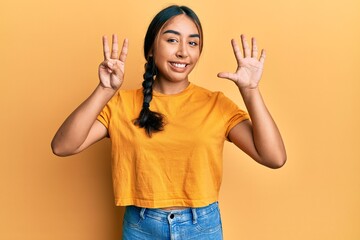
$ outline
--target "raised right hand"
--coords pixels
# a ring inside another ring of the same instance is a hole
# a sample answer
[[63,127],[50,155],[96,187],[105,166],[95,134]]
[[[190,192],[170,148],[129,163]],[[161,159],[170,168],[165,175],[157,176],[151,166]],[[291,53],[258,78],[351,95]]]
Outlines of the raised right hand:
[[108,41],[107,36],[103,36],[103,44],[104,60],[99,66],[98,72],[100,81],[100,85],[105,88],[110,88],[114,90],[118,90],[122,84],[124,76],[125,63],[128,51],[128,39],[124,39],[123,45],[119,57],[118,56],[118,42],[117,35],[113,34],[112,37],[112,48],[110,54],[110,50]]

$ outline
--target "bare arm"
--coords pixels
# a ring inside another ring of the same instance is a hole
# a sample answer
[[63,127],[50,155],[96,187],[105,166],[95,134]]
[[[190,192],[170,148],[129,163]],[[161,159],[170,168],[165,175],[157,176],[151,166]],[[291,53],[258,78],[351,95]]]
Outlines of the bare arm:
[[53,138],[51,145],[53,153],[59,156],[68,156],[79,152],[107,135],[107,129],[100,122],[96,121],[98,115],[108,101],[112,97],[113,93],[103,88],[99,85],[91,95],[73,112],[70,115],[61,126]]
[[229,133],[229,139],[237,146],[259,163],[271,168],[278,168],[284,165],[286,161],[286,152],[281,135],[263,100],[258,86],[262,75],[265,58],[265,52],[263,49],[259,61],[257,58],[258,51],[255,39],[252,39],[252,50],[248,45],[244,35],[241,36],[243,50],[242,54],[235,40],[231,40],[238,67],[235,73],[222,72],[218,74],[219,77],[226,78],[235,82],[239,89],[243,99],[251,118],[251,121],[245,121],[235,126]]
[[286,151],[279,131],[275,123],[266,107],[264,102],[258,89],[255,89],[248,92],[241,91],[246,106],[251,118],[251,121],[245,121],[235,126],[229,133],[229,139],[237,146],[259,163],[271,168],[278,168],[284,165],[286,161]]
[[106,128],[98,121],[96,119],[98,115],[107,103],[120,87],[123,81],[125,61],[126,59],[128,48],[128,42],[125,38],[119,58],[117,60],[118,52],[118,47],[117,36],[113,34],[113,41],[111,55],[110,53],[108,41],[104,35],[103,40],[104,60],[99,67],[99,76],[100,82],[94,91],[63,123],[55,135],[51,143],[51,146],[54,153],[59,156],[68,156],[79,152],[108,135]]

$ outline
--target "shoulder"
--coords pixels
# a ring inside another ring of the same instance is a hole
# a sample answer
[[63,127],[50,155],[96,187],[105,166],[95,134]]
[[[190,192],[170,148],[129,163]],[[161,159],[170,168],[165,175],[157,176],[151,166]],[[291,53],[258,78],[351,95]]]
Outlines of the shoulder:
[[211,98],[215,98],[216,99],[225,97],[225,96],[222,92],[218,91],[212,91],[203,87],[197,86],[199,85],[191,84],[194,86],[192,87],[193,93],[194,93],[201,96],[201,95],[205,97]]
[[131,106],[131,105],[136,102],[142,101],[142,89],[129,89],[131,90],[125,89],[119,89],[115,94],[109,101],[106,105],[106,106],[110,108],[117,107],[121,105],[127,105]]
[[128,99],[129,100],[135,98],[141,97],[142,95],[142,88],[138,89],[120,89],[113,97],[114,100],[116,101]]
[[220,91],[212,91],[202,87],[195,85],[193,85],[193,90],[196,94],[198,96],[202,96],[207,99],[208,103],[211,104],[218,106],[221,110],[225,111],[229,111],[230,110],[234,111],[239,109],[236,103],[235,103],[222,92]]
[[120,97],[129,97],[139,95],[143,94],[142,93],[142,88],[138,88],[140,89],[122,89],[117,92],[117,95]]

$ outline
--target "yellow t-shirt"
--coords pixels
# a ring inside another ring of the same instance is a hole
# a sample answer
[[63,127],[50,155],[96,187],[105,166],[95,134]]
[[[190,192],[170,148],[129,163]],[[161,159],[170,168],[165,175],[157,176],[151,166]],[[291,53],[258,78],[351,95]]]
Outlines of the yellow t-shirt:
[[247,113],[241,110],[230,100],[220,92],[212,92],[191,83],[183,92],[173,95],[166,95],[153,91],[153,99],[150,104],[150,110],[164,114],[166,123],[163,131],[154,133],[151,138],[146,135],[144,129],[134,125],[133,120],[137,118],[142,107],[143,99],[142,89],[134,90],[120,90],[108,103],[97,118],[108,130],[112,145],[112,171],[115,203],[120,206],[133,205],[149,208],[159,208],[175,206],[201,207],[217,201],[222,179],[222,158],[223,146],[229,132],[235,125],[249,117]]

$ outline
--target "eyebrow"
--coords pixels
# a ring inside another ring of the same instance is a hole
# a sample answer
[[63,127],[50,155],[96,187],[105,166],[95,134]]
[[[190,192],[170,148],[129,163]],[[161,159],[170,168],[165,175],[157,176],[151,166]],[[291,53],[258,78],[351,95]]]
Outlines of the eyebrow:
[[[170,33],[173,34],[181,36],[179,35],[181,35],[178,31],[172,30],[168,30],[163,33],[164,34]],[[190,34],[189,37],[195,37],[200,38],[200,35],[198,34]]]

